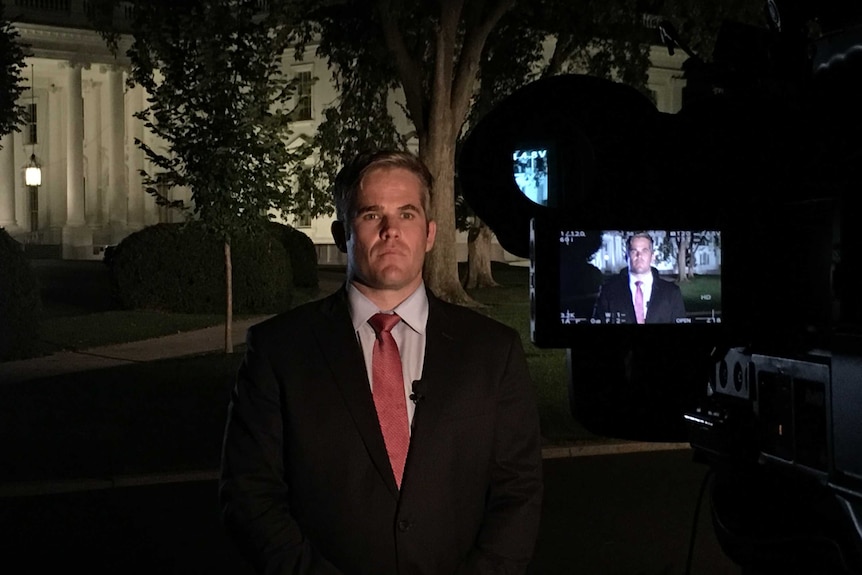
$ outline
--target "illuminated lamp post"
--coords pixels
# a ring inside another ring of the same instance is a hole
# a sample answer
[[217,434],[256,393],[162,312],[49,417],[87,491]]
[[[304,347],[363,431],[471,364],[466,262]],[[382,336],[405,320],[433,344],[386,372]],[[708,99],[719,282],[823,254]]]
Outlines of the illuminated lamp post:
[[[31,154],[29,162],[25,170],[25,184],[28,186],[40,186],[42,182],[42,178],[41,167],[36,159],[35,152],[35,142],[31,137]],[[31,114],[35,109],[35,95],[34,72],[34,66],[31,66]],[[33,120],[31,117],[31,125]]]

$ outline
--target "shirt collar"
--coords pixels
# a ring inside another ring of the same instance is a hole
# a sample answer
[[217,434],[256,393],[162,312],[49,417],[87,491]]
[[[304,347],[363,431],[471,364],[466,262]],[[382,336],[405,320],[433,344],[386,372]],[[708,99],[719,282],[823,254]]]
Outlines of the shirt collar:
[[647,286],[651,286],[653,282],[653,278],[652,273],[648,273],[650,274],[645,274],[641,277],[637,277],[632,274],[629,274],[629,282],[631,287],[634,287],[636,285],[636,281],[642,281],[642,285],[645,287]]
[[363,294],[349,281],[347,287],[347,294],[350,313],[355,332],[370,319],[375,313],[393,311],[399,315],[404,323],[417,333],[424,334],[428,317],[428,299],[423,281],[412,294],[392,310],[381,310]]
[[646,275],[642,278],[638,278],[632,275],[629,276],[629,289],[634,290],[638,284],[635,282],[641,282],[641,289],[652,289],[652,274]]

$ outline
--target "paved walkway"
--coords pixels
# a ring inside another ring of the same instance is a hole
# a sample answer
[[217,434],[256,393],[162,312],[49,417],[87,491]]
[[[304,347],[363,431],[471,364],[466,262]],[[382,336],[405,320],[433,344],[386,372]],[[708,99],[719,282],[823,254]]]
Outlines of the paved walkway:
[[[43,357],[0,363],[0,383],[12,383],[32,379],[103,368],[132,363],[207,353],[223,349],[225,338],[225,327],[223,323],[213,327],[134,342],[111,345],[76,351],[64,351]],[[252,325],[270,316],[257,316],[250,318],[234,321],[232,325],[232,339],[235,346],[245,343],[246,330]]]
[[[185,332],[134,342],[110,345],[75,351],[63,351],[47,356],[9,362],[0,362],[0,384],[116,366],[131,363],[202,354],[224,349],[224,323],[209,328]],[[319,275],[320,296],[334,292],[343,284],[344,270],[336,268],[320,270]],[[235,346],[244,344],[247,328],[271,316],[261,315],[232,322],[232,340]],[[36,263],[44,268],[74,265],[75,262],[37,261]],[[58,283],[57,289],[69,289],[68,280],[48,279],[46,281]],[[106,288],[93,280],[104,292]]]

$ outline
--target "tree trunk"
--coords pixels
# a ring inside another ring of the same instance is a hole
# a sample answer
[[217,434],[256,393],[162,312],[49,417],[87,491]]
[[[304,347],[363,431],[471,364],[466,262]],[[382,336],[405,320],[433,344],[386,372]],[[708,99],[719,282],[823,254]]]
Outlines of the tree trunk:
[[[487,37],[506,12],[514,7],[515,0],[496,0],[484,6],[465,15],[463,0],[446,0],[439,3],[439,20],[435,27],[433,47],[433,73],[429,81],[417,68],[417,63],[423,61],[422,53],[412,55],[407,48],[410,42],[406,42],[389,2],[380,0],[374,3],[382,22],[384,40],[392,55],[405,96],[407,112],[413,123],[419,140],[419,154],[433,176],[434,188],[431,200],[431,217],[437,223],[437,235],[434,247],[425,258],[424,279],[427,287],[440,298],[456,304],[471,305],[475,303],[468,295],[459,281],[456,242],[454,178],[456,141],[476,92],[480,60]],[[470,20],[466,34],[458,34],[462,16]]]
[[481,220],[476,218],[476,224],[471,227],[468,232],[468,257],[467,274],[463,285],[468,289],[490,287],[495,287],[499,285],[493,278],[491,267],[491,249],[493,233],[489,227]]
[[474,305],[474,301],[466,292],[459,281],[454,202],[454,189],[455,139],[446,137],[447,131],[428,138],[428,144],[424,146],[420,145],[420,155],[432,174],[434,185],[434,189],[431,200],[431,218],[436,221],[437,231],[435,246],[425,258],[424,279],[427,287],[438,297],[449,302],[464,305]]
[[686,232],[680,232],[680,240],[678,246],[677,256],[678,278],[678,282],[680,283],[688,281],[688,276],[687,253],[689,249],[689,240]]
[[231,249],[229,241],[225,241],[224,246],[225,270],[226,294],[226,309],[225,332],[225,354],[229,354],[233,352],[232,332],[232,262]]

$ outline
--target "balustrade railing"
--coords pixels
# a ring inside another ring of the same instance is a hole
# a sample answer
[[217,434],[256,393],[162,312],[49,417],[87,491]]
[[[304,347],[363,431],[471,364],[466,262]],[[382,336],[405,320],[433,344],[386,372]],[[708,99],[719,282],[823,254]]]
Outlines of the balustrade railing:
[[[96,4],[87,0],[12,0],[11,7],[7,1],[6,17],[14,22],[86,29],[94,29],[95,10],[102,9]],[[129,32],[132,19],[133,2],[121,1],[114,5],[110,19],[100,18],[100,20],[111,22],[115,29],[120,32]]]

